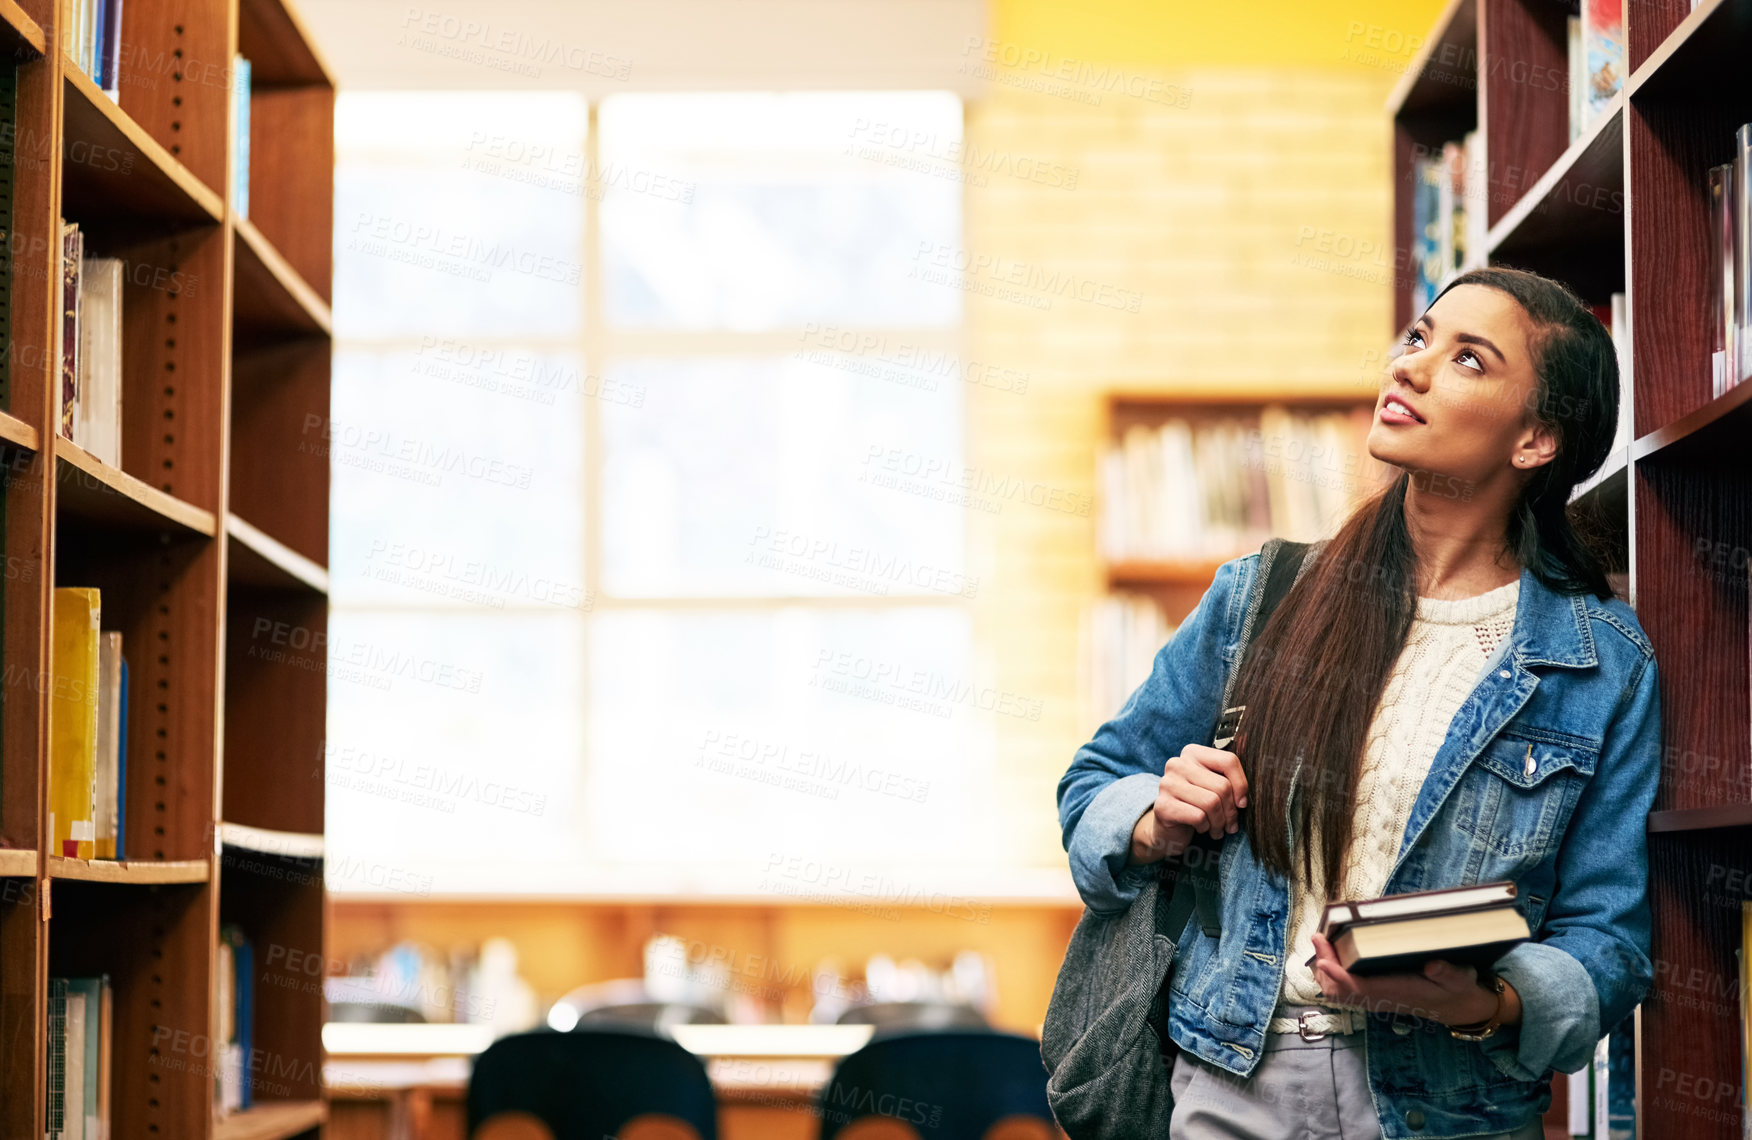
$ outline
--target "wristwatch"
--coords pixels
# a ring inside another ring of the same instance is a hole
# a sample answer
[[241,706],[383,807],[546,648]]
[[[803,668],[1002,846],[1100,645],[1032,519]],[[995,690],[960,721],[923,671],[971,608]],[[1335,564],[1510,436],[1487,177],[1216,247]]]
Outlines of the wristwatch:
[[1492,1015],[1485,1021],[1471,1024],[1449,1027],[1451,1035],[1458,1040],[1477,1042],[1490,1038],[1498,1030],[1504,1010],[1503,996],[1508,985],[1501,977],[1493,975],[1485,981],[1488,986],[1497,996],[1497,1006]]

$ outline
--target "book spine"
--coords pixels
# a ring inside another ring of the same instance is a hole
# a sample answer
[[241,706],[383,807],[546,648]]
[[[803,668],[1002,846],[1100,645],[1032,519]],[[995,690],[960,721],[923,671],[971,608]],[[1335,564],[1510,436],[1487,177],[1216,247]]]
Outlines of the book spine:
[[1737,384],[1752,372],[1752,122],[1738,128],[1735,137],[1732,195],[1732,228],[1734,239],[1732,263],[1736,337],[1733,356],[1734,367],[1729,377],[1728,384]]
[[59,323],[61,374],[60,430],[63,435],[76,441],[75,426],[78,399],[77,354],[77,317],[81,243],[77,226],[70,223],[63,228],[62,253],[62,319]]

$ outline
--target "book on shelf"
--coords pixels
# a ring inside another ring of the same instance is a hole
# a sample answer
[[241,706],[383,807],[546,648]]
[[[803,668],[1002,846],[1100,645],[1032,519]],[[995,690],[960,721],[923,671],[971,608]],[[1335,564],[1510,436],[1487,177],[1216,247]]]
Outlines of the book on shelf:
[[78,293],[80,281],[80,266],[83,250],[83,238],[76,224],[63,222],[61,227],[62,247],[61,279],[62,283],[61,319],[57,324],[57,355],[61,365],[59,420],[61,433],[71,439],[74,435],[78,393],[76,360],[78,340],[77,330]]
[[1419,971],[1425,962],[1437,958],[1459,964],[1486,968],[1510,948],[1532,936],[1525,919],[1516,906],[1517,887],[1509,881],[1389,896],[1371,900],[1327,903],[1319,927],[1344,969],[1360,976]]
[[1486,196],[1488,184],[1478,132],[1474,129],[1459,140],[1446,141],[1436,153],[1414,159],[1413,247],[1410,253],[1413,276],[1412,314],[1414,319],[1424,311],[1450,279],[1472,263],[1483,264],[1486,239]]
[[1634,357],[1628,299],[1626,293],[1618,292],[1611,295],[1609,305],[1609,330],[1613,339],[1620,377],[1620,395],[1618,420],[1610,453],[1614,455],[1628,448],[1632,436],[1634,419],[1632,376]]
[[1172,415],[1156,426],[1134,424],[1100,456],[1100,526],[1102,553],[1109,561],[1231,558],[1255,548],[1270,535],[1309,540],[1330,532],[1354,504],[1375,488],[1384,469],[1363,450],[1370,412],[1361,406],[1346,412],[1294,412],[1274,403],[1263,407],[1255,420],[1224,414],[1194,420]]
[[1720,396],[1752,374],[1752,122],[1734,132],[1733,161],[1709,168],[1708,177],[1710,212],[1710,245],[1707,263],[1712,334],[1711,351],[1712,396]]
[[49,1111],[44,1134],[51,1140],[108,1140],[111,1126],[110,1086],[112,1073],[113,993],[108,976],[51,979],[47,1031]]
[[118,75],[122,0],[72,0],[67,27],[66,52],[75,65],[112,99],[117,98],[119,90]]
[[1585,129],[1586,88],[1586,58],[1583,42],[1582,18],[1578,15],[1569,15],[1567,19],[1567,77],[1569,138],[1572,143]]
[[1752,373],[1752,122],[1739,127],[1735,134],[1732,212],[1734,301],[1735,307],[1735,366],[1730,374],[1730,384],[1737,384]]
[[1090,713],[1097,722],[1111,718],[1150,674],[1156,654],[1172,636],[1175,629],[1154,599],[1141,594],[1119,593],[1098,601],[1090,610],[1085,623],[1085,671]]
[[1581,51],[1585,72],[1583,95],[1583,122],[1575,133],[1580,134],[1606,109],[1623,85],[1625,68],[1624,0],[1581,0],[1582,44]]
[[122,341],[123,261],[115,258],[83,256],[84,238],[76,223],[63,223],[62,318],[58,328],[61,374],[59,420],[61,433],[110,466],[121,467]]
[[252,1107],[252,1098],[248,1062],[253,1046],[253,947],[240,928],[228,923],[220,932],[215,982],[217,989],[219,1054],[214,1093],[217,1108],[221,1117]]
[[122,325],[123,261],[116,258],[82,258],[79,268],[78,303],[75,321],[78,339],[75,361],[75,403],[72,439],[100,460],[115,467],[121,467],[122,354]]
[[234,60],[233,98],[235,106],[233,122],[235,133],[233,141],[234,166],[233,171],[233,200],[235,213],[240,217],[247,217],[249,204],[250,132],[250,106],[252,83],[252,71],[250,61],[242,55],[237,55]]
[[64,587],[55,589],[52,614],[54,666],[50,716],[50,760],[49,773],[51,853],[84,860],[124,858],[123,818],[125,798],[126,664],[122,656],[122,634],[101,630],[101,592],[92,588]]

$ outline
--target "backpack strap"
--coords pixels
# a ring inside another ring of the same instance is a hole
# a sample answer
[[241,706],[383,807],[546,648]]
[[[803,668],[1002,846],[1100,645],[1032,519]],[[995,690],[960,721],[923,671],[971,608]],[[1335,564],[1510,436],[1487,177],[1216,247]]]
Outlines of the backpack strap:
[[[1212,740],[1212,747],[1226,749],[1237,736],[1245,705],[1229,705],[1236,679],[1251,652],[1254,637],[1307,568],[1313,544],[1272,539],[1263,546],[1243,621],[1237,665],[1225,681],[1223,700],[1225,706]],[[1217,871],[1220,842],[1198,835],[1181,858],[1172,865],[1165,863],[1158,907],[1158,932],[1171,939],[1177,938],[1195,909],[1204,935],[1217,938],[1221,931],[1220,908],[1221,894]],[[1171,880],[1173,890],[1165,907],[1160,901]]]

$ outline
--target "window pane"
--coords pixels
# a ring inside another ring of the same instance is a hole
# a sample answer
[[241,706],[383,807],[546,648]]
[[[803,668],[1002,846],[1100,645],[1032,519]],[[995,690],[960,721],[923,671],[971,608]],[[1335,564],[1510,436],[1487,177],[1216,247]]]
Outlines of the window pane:
[[670,873],[708,852],[711,872],[741,880],[741,889],[787,890],[783,884],[758,889],[755,882],[778,858],[794,854],[879,867],[984,860],[990,850],[975,802],[991,786],[989,738],[998,707],[970,669],[970,618],[960,606],[826,610],[790,607],[774,611],[684,613],[616,610],[594,619],[587,827],[605,868],[660,868]]
[[[963,533],[967,517],[956,482],[962,453],[959,385],[931,392],[876,381],[797,357],[626,362],[609,373],[625,390],[642,394],[639,406],[603,401],[603,586],[611,595],[974,595],[978,586],[963,573]],[[897,453],[913,470],[933,472],[923,478],[889,479],[885,461]]]
[[431,344],[406,352],[337,351],[335,358],[332,418],[326,428],[307,431],[305,445],[327,449],[332,469],[331,528],[332,591],[337,605],[482,606],[498,609],[587,606],[582,567],[581,401],[595,383],[583,376],[576,358],[510,348],[489,350],[435,338]]
[[340,337],[571,333],[581,324],[582,155],[587,113],[581,95],[560,93],[419,93],[344,93],[337,100],[335,322]]
[[[912,276],[921,249],[950,250],[961,241],[959,163],[962,123],[960,100],[948,92],[622,95],[605,100],[599,112],[605,303],[610,321],[623,326],[759,330],[823,320],[870,325],[946,326],[961,320],[960,290]],[[900,138],[922,140],[924,169],[906,169],[895,161],[917,159],[916,148],[889,145]]]
[[575,860],[582,849],[577,813],[582,745],[577,700],[581,685],[582,633],[578,615],[367,615],[337,608],[331,619],[326,831],[333,851],[327,872],[332,890],[422,893],[455,889],[460,869],[487,868],[500,883],[516,883],[521,866],[543,859]]

